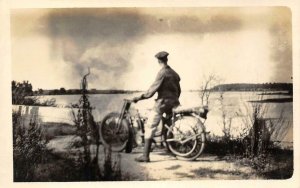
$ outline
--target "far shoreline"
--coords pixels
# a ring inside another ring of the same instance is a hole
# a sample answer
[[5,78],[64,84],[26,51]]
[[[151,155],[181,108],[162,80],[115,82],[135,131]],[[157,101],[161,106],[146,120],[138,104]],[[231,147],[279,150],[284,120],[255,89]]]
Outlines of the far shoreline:
[[[288,92],[290,91],[284,90],[236,90],[220,91],[212,90],[211,93],[218,93],[222,92],[226,93],[235,92],[248,92],[259,93],[256,95],[284,95],[291,96],[293,95]],[[88,91],[84,94],[91,95],[106,94],[110,95],[121,94],[132,94],[146,92],[144,91],[123,91],[121,90],[117,92],[109,92],[109,90],[107,90],[103,92],[90,92]],[[75,92],[77,93],[53,93],[37,94],[31,95],[28,97],[43,96],[62,96],[77,95],[81,95],[84,93],[80,92]],[[181,92],[189,92],[193,93],[202,92],[204,91],[198,90],[184,90]]]

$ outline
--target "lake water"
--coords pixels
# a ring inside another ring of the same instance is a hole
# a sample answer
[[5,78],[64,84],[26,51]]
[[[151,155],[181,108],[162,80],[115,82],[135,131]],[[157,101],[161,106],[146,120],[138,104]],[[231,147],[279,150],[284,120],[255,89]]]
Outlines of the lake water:
[[[251,103],[247,101],[255,101],[261,99],[267,99],[290,98],[286,95],[260,95],[262,92],[226,92],[223,94],[223,111],[220,100],[220,93],[216,92],[210,94],[209,109],[208,118],[205,123],[207,130],[216,135],[222,135],[222,120],[223,122],[222,111],[226,113],[226,119],[232,119],[232,134],[237,136],[244,127],[243,118],[248,114],[251,109]],[[54,98],[58,107],[40,107],[39,112],[43,122],[45,121],[73,123],[71,113],[71,109],[65,107],[79,102],[80,95],[52,95],[46,96],[39,97],[41,101]],[[89,95],[89,100],[92,106],[94,107],[93,114],[96,121],[101,121],[104,116],[110,112],[117,112],[121,110],[123,102],[123,99],[130,99],[140,94],[138,92],[133,94],[101,94]],[[263,103],[267,109],[264,115],[265,118],[283,118],[284,122],[277,128],[282,131],[280,138],[273,138],[276,140],[292,141],[293,109],[293,102],[287,102],[277,103],[273,102],[271,103]],[[198,92],[182,92],[180,99],[181,105],[184,107],[192,107],[201,106],[201,100]],[[152,99],[144,100],[132,105],[132,109],[136,109],[143,115],[147,116],[147,114],[154,104],[154,99],[156,98],[155,95]]]

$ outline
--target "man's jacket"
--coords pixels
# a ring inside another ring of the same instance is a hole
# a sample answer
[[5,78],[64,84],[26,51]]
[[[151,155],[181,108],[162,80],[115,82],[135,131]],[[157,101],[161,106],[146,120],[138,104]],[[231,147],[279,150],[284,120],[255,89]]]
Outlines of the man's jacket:
[[140,96],[140,99],[146,99],[151,98],[157,91],[158,95],[157,100],[160,99],[170,99],[178,101],[179,97],[181,93],[181,90],[179,82],[180,82],[180,78],[178,74],[169,66],[164,66],[158,73],[154,82],[151,86],[145,93]]

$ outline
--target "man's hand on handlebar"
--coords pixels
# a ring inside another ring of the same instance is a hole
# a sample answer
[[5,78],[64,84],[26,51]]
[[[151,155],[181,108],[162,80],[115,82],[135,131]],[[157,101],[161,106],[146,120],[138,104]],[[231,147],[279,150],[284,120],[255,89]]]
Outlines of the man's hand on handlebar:
[[140,99],[140,97],[135,97],[131,100],[135,103],[137,103]]

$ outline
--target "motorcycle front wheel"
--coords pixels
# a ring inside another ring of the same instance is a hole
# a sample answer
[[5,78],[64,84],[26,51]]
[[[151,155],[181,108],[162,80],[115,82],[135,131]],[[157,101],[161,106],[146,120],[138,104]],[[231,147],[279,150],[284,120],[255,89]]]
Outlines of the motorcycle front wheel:
[[191,116],[180,116],[175,119],[174,125],[170,127],[172,129],[166,130],[164,135],[167,146],[168,149],[175,155],[177,159],[182,160],[190,160],[188,161],[196,160],[203,152],[205,145],[205,130],[203,125],[200,120],[195,117]]
[[119,130],[117,130],[117,124],[120,114],[115,112],[112,112],[104,117],[99,129],[100,139],[104,147],[110,147],[112,151],[120,152],[124,150],[125,148],[126,152],[126,153],[130,153],[132,149],[132,140],[133,134],[129,123],[127,119],[122,119]]

